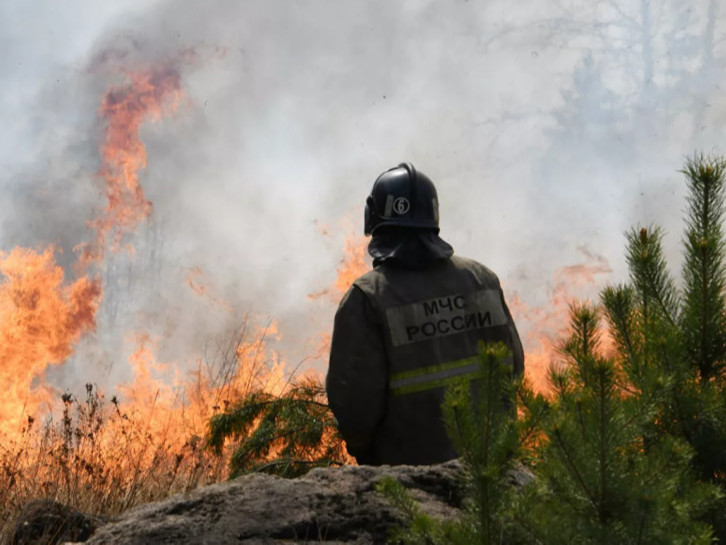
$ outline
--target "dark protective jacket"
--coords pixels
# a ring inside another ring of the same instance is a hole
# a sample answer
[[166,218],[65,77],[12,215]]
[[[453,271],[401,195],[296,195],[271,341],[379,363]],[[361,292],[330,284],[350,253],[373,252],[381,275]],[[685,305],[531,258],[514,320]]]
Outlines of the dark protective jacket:
[[512,349],[514,372],[522,374],[524,366],[522,345],[496,275],[477,261],[455,257],[431,260],[414,268],[403,266],[395,260],[386,260],[355,281],[340,303],[335,319],[329,367],[326,383],[329,402],[351,455],[363,464],[429,464],[442,462],[456,457],[443,425],[441,407],[445,386],[456,377],[473,376],[479,366],[477,358],[479,341],[502,341]]

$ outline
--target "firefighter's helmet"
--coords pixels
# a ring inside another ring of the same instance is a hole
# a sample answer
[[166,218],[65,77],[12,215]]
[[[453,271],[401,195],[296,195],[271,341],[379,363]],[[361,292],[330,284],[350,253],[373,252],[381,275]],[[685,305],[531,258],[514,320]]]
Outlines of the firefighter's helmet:
[[439,224],[438,203],[437,191],[432,181],[423,172],[417,172],[412,163],[402,163],[397,166],[382,173],[376,180],[366,203],[364,221],[364,235],[371,235],[378,228],[382,226],[397,226],[411,228],[435,229],[438,233]]

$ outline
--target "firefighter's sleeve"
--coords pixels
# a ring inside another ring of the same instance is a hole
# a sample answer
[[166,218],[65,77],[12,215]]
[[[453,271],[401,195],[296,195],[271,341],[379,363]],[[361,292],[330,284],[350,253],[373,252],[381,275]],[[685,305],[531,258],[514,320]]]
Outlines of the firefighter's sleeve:
[[366,295],[354,285],[344,296],[336,313],[332,338],[329,367],[326,379],[326,387],[329,404],[338,422],[339,428],[351,455],[355,456],[359,463],[373,463],[370,457],[375,431],[385,412],[387,381],[387,362],[381,325]]
[[513,359],[513,368],[515,375],[520,376],[524,373],[524,353],[522,344],[515,324],[509,309],[505,301],[503,291],[500,289],[503,308],[507,317],[510,340],[510,347],[512,351]]

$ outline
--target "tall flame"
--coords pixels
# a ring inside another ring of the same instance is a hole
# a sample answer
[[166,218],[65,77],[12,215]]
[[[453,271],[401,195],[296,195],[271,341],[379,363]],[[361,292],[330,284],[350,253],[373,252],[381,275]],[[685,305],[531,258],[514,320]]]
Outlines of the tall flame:
[[[308,298],[313,300],[325,297],[336,305],[358,277],[370,270],[371,266],[371,261],[367,254],[368,238],[355,233],[350,216],[347,216],[339,221],[347,233],[343,241],[343,253],[337,266],[335,279],[328,288],[308,294]],[[314,354],[310,357],[314,360],[328,360],[332,338],[330,333],[326,331],[320,333],[314,345]],[[319,226],[322,236],[329,236],[329,229]]]
[[0,384],[3,394],[0,398],[0,413],[4,415],[0,423],[0,430],[7,435],[16,431],[23,412],[34,415],[43,403],[49,401],[50,390],[42,381],[48,365],[63,363],[72,353],[81,336],[95,328],[95,314],[101,299],[102,290],[99,281],[83,277],[70,284],[65,282],[62,268],[54,263],[54,248],[48,247],[42,253],[18,247],[9,253],[0,253],[0,272],[4,277],[0,291]]
[[[93,331],[102,291],[99,279],[89,275],[102,268],[108,251],[118,251],[152,212],[152,203],[147,199],[140,182],[140,172],[146,165],[146,151],[139,135],[143,124],[175,111],[183,97],[178,74],[168,67],[125,73],[125,83],[112,87],[104,96],[98,113],[107,123],[101,147],[102,166],[99,174],[105,183],[106,205],[96,218],[88,222],[92,241],[77,245],[77,271],[84,275],[74,282],[65,282],[62,268],[55,263],[53,247],[41,252],[18,248],[0,257],[0,362],[0,386],[6,391],[0,402],[4,418],[0,424],[0,434],[11,441],[0,441],[0,462],[5,470],[0,476],[0,508],[21,504],[23,500],[41,495],[58,496],[62,493],[77,506],[85,497],[89,509],[111,512],[226,476],[226,458],[217,459],[200,446],[210,417],[255,390],[280,395],[290,382],[284,362],[267,344],[280,336],[274,322],[256,330],[248,320],[211,359],[199,358],[192,372],[187,371],[191,361],[162,363],[156,359],[155,340],[142,333],[135,337],[136,348],[129,360],[134,379],[118,388],[120,398],[113,396],[109,408],[103,392],[87,384],[87,400],[80,401],[70,394],[63,394],[63,418],[39,429],[32,427],[44,404],[51,410],[57,408],[57,391],[44,383],[48,367],[68,360],[83,335]],[[213,296],[200,267],[190,269],[189,288],[229,312],[229,304]],[[342,269],[360,266],[360,258],[351,265],[341,264]],[[15,487],[18,475],[23,477],[23,488]],[[341,279],[336,289],[348,288]]]
[[[95,330],[95,317],[101,298],[102,290],[99,278],[83,276],[71,284],[65,283],[63,270],[54,262],[54,248],[50,247],[41,252],[20,248],[0,254],[0,272],[4,277],[0,290],[0,358],[3,364],[0,374],[0,385],[6,393],[0,405],[5,416],[0,430],[8,434],[18,427],[17,420],[23,413],[34,416],[51,391],[44,383],[44,374],[48,366],[66,361],[83,335]],[[107,203],[101,214],[88,224],[95,234],[93,242],[79,245],[79,270],[86,271],[90,264],[102,264],[108,237],[112,234],[111,249],[118,250],[124,236],[134,231],[150,214],[152,206],[146,198],[139,182],[139,170],[146,166],[146,152],[139,135],[143,121],[159,119],[163,113],[174,111],[181,96],[178,73],[166,68],[126,74],[127,84],[110,88],[102,100],[99,115],[108,121],[101,148],[102,166],[100,173],[105,182]]]
[[145,147],[140,137],[140,130],[143,122],[160,120],[163,115],[173,113],[179,106],[183,93],[180,87],[180,76],[176,71],[165,67],[137,72],[126,72],[127,84],[113,87],[104,95],[98,114],[107,121],[107,127],[101,149],[102,165],[100,173],[105,182],[107,203],[101,215],[90,222],[89,226],[95,231],[95,240],[89,244],[81,245],[81,262],[85,265],[101,261],[104,257],[109,235],[111,235],[111,249],[118,250],[125,235],[132,233],[148,218],[152,211],[152,203],[146,198],[139,179],[139,171],[146,167],[147,157]]

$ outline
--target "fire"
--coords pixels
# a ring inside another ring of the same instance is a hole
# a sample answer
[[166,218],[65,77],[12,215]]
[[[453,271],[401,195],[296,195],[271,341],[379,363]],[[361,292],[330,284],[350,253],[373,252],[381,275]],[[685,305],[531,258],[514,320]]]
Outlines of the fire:
[[260,391],[276,395],[282,394],[288,384],[285,362],[270,347],[269,342],[280,338],[275,322],[262,326],[254,327],[248,322],[231,337],[233,345],[218,358],[210,360],[199,359],[194,370],[187,372],[176,362],[159,362],[156,357],[157,342],[146,334],[137,334],[133,340],[136,347],[129,359],[134,375],[132,381],[117,388],[121,396],[119,406],[124,410],[125,422],[132,421],[146,441],[130,446],[136,453],[136,459],[146,457],[146,464],[156,453],[147,447],[147,443],[172,452],[181,452],[191,437],[204,437],[209,419],[215,414],[226,409],[235,401],[242,399],[253,392]]
[[[368,238],[355,233],[350,214],[341,220],[341,224],[346,232],[343,242],[343,254],[336,269],[336,278],[329,287],[320,291],[308,294],[308,299],[315,300],[325,297],[334,304],[338,304],[341,299],[356,279],[371,269],[371,261],[367,254]],[[318,340],[314,344],[312,360],[322,360],[327,362],[329,356],[332,337],[328,331],[318,334]],[[329,236],[330,230],[322,226],[318,226],[322,236]]]
[[[270,345],[281,338],[275,321],[258,326],[251,317],[227,335],[212,358],[191,356],[188,361],[159,361],[161,340],[139,331],[133,338],[134,349],[129,361],[133,379],[119,386],[109,405],[105,393],[88,384],[86,402],[64,394],[63,418],[32,435],[33,423],[45,409],[51,415],[59,393],[45,382],[48,367],[65,363],[83,336],[93,332],[102,295],[101,281],[92,275],[103,269],[107,253],[131,248],[128,240],[151,215],[153,208],[142,187],[140,175],[148,160],[140,134],[143,125],[175,112],[184,97],[178,72],[166,66],[124,73],[124,82],[108,89],[97,112],[106,125],[100,149],[102,164],[98,175],[104,181],[106,204],[98,215],[89,221],[90,241],[78,245],[78,280],[67,281],[62,268],[55,263],[53,246],[40,251],[18,248],[0,255],[0,362],[0,387],[4,388],[0,434],[23,447],[18,452],[0,444],[0,458],[8,480],[0,473],[0,506],[6,504],[17,474],[40,487],[36,492],[54,496],[63,484],[71,502],[86,496],[93,510],[114,511],[225,476],[226,460],[213,458],[202,447],[210,417],[257,390],[280,396],[290,385],[289,367]],[[516,319],[529,322],[541,351],[553,352],[548,340],[566,326],[567,295],[573,276],[591,282],[594,275],[604,272],[588,261],[582,268],[564,268],[557,277],[551,310],[529,308],[516,297],[510,298]],[[330,287],[309,296],[338,302],[355,279],[370,269],[366,239],[349,228],[343,242],[343,254]],[[188,276],[188,287],[231,315],[231,305],[216,296],[201,267],[191,267]],[[541,383],[544,367],[526,339],[528,372]],[[317,355],[326,359],[331,338],[326,331],[317,349]],[[61,484],[59,474],[70,480]]]
[[[119,387],[108,403],[105,393],[89,383],[85,402],[68,393],[62,395],[63,418],[56,420],[59,393],[45,383],[45,373],[50,365],[63,365],[83,336],[95,330],[95,318],[102,294],[100,279],[85,275],[69,283],[53,258],[53,247],[39,253],[19,248],[0,256],[0,271],[5,279],[0,286],[0,353],[3,363],[0,380],[6,394],[0,402],[5,417],[0,432],[12,440],[0,446],[0,461],[5,471],[0,477],[0,506],[22,503],[22,494],[55,496],[80,506],[85,500],[90,511],[112,512],[177,491],[225,477],[227,458],[215,458],[202,446],[210,417],[256,390],[279,396],[291,385],[286,363],[269,345],[280,338],[275,321],[256,328],[251,318],[218,344],[214,357],[189,361],[161,362],[157,358],[159,340],[141,332],[132,337],[135,348],[128,361],[134,378]],[[142,126],[176,110],[183,96],[178,74],[167,67],[125,73],[126,83],[112,87],[103,98],[98,114],[107,124],[100,150],[103,163],[99,173],[105,184],[106,205],[98,216],[88,222],[92,241],[77,245],[78,264],[75,270],[83,274],[103,269],[108,250],[132,249],[127,240],[150,215],[153,208],[141,185],[140,171],[146,166],[146,151],[140,136]],[[346,242],[347,257],[342,260],[333,289],[339,297],[360,270],[367,268],[361,242]],[[229,311],[230,305],[214,296],[201,267],[190,268],[188,283],[192,290]],[[44,409],[49,419],[41,426],[34,424]],[[18,478],[23,477],[23,489],[17,488]]]
[[[77,281],[66,282],[63,269],[55,263],[53,246],[40,251],[18,248],[0,255],[0,357],[3,363],[0,377],[2,414],[0,458],[5,471],[2,476],[0,506],[19,505],[25,493],[60,497],[60,489],[68,494],[67,501],[78,504],[91,492],[91,509],[119,509],[140,501],[134,497],[142,483],[163,465],[173,467],[165,493],[182,485],[175,480],[184,458],[196,452],[186,474],[196,481],[203,466],[196,443],[180,442],[181,432],[164,433],[180,414],[176,400],[179,377],[172,377],[171,383],[156,380],[158,373],[170,370],[154,361],[148,339],[143,338],[131,359],[135,380],[122,391],[127,400],[111,399],[116,413],[105,404],[103,392],[87,384],[88,400],[79,403],[71,393],[63,395],[63,418],[55,420],[59,393],[46,383],[46,372],[51,365],[62,365],[73,353],[81,338],[95,329],[95,318],[102,296],[101,283],[95,272],[103,267],[107,249],[118,252],[126,236],[132,234],[153,210],[140,184],[139,171],[146,166],[146,152],[139,133],[144,122],[157,120],[176,109],[182,95],[177,72],[164,68],[125,73],[126,83],[111,88],[104,96],[98,113],[106,125],[101,147],[102,166],[99,174],[105,183],[106,205],[96,218],[88,222],[92,240],[78,245]],[[193,430],[203,435],[202,421],[198,419]],[[43,425],[34,424],[43,413],[47,416]]]
[[[309,299],[317,299],[327,296],[333,303],[337,304],[356,279],[371,269],[371,260],[367,252],[369,239],[361,234],[357,234],[352,217],[354,213],[350,213],[340,220],[338,230],[345,232],[343,240],[343,254],[336,269],[336,277],[331,286],[320,291],[308,294]],[[326,237],[330,236],[331,230],[324,226],[318,225],[319,232]]]
[[201,297],[205,298],[213,304],[218,306],[230,313],[233,312],[233,308],[228,302],[221,298],[214,296],[210,285],[201,266],[195,266],[188,271],[187,278],[187,284],[192,291]]
[[[3,362],[2,379],[6,395],[3,401],[3,414],[21,416],[21,412],[36,417],[41,404],[48,401],[50,390],[44,383],[44,374],[48,366],[61,364],[69,358],[81,337],[95,329],[95,315],[101,300],[102,289],[99,279],[83,275],[70,285],[64,284],[64,271],[54,262],[53,247],[40,252],[18,248],[7,254],[0,254],[0,271],[5,278],[0,288],[0,353]],[[111,249],[118,250],[124,236],[134,231],[151,213],[151,203],[146,199],[139,181],[139,170],[146,166],[146,152],[139,135],[142,122],[159,119],[163,113],[174,111],[181,96],[178,73],[168,69],[126,72],[127,84],[110,88],[102,100],[99,115],[108,122],[101,147],[102,165],[100,174],[105,181],[107,204],[101,215],[88,224],[95,234],[93,243],[80,245],[79,270],[86,270],[89,264],[102,265],[108,236],[112,234]],[[9,433],[18,422],[5,419],[1,430]]]
[[370,261],[367,252],[368,239],[361,235],[357,236],[349,236],[344,240],[343,256],[337,269],[337,277],[334,285],[333,293],[337,296],[341,297],[350,287],[355,280],[371,268]]
[[[557,346],[559,341],[565,337],[568,331],[570,306],[578,298],[578,294],[592,292],[596,285],[597,276],[610,273],[611,269],[604,258],[581,249],[586,262],[557,269],[554,274],[548,304],[544,306],[529,306],[516,293],[507,297],[507,301],[521,335],[525,351],[525,373],[537,390],[544,392],[549,391],[548,376],[549,367],[561,359]],[[608,351],[609,336],[602,335],[603,350]]]
[[70,284],[65,282],[63,269],[55,263],[53,246],[40,252],[17,247],[9,253],[0,253],[0,272],[4,277],[0,290],[0,387],[4,393],[0,400],[0,410],[3,415],[0,430],[7,436],[17,433],[23,413],[35,415],[43,403],[49,403],[52,389],[44,384],[44,374],[48,366],[61,364],[70,356],[81,337],[95,328],[95,314],[101,299],[102,290],[98,281],[83,277]]
[[111,248],[116,251],[120,248],[124,236],[133,233],[139,225],[145,221],[152,212],[152,203],[146,199],[139,177],[139,171],[146,167],[147,157],[145,147],[140,138],[141,125],[148,121],[157,121],[176,110],[183,96],[178,72],[167,67],[137,72],[126,72],[127,81],[125,85],[112,87],[105,95],[99,109],[99,116],[108,122],[101,150],[102,164],[100,175],[105,183],[107,203],[101,215],[89,223],[89,227],[95,231],[95,239],[92,243],[79,246],[81,264],[86,265],[103,261],[109,235],[111,235]]

